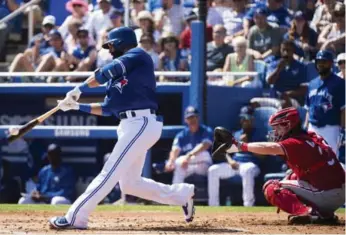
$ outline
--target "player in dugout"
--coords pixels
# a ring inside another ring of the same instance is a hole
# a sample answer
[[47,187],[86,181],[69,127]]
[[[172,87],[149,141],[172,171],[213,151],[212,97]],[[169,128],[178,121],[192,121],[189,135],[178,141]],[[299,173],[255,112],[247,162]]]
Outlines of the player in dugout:
[[270,180],[265,183],[263,187],[264,194],[268,202],[289,214],[288,219],[288,224],[302,224],[313,223],[334,224],[338,222],[338,217],[333,213],[345,203],[345,172],[332,149],[325,141],[322,137],[313,132],[307,132],[301,128],[302,124],[300,120],[298,111],[291,107],[279,111],[271,116],[269,120],[269,124],[274,130],[269,132],[271,142],[261,142],[245,143],[235,140],[231,133],[221,127],[214,128],[213,158],[218,158],[226,153],[241,152],[251,152],[260,155],[277,155],[285,159],[292,172],[281,181],[275,180]]

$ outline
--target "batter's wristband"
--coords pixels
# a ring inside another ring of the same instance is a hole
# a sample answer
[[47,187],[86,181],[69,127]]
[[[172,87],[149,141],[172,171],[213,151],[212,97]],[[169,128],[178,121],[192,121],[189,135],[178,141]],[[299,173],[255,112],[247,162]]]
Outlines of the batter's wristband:
[[89,87],[87,83],[84,83],[79,86],[78,87],[78,88],[82,93],[86,91]]
[[239,149],[243,152],[248,152],[248,144],[247,143],[239,142],[239,146],[240,144]]
[[91,113],[91,109],[92,109],[90,104],[79,104],[79,110],[87,113]]

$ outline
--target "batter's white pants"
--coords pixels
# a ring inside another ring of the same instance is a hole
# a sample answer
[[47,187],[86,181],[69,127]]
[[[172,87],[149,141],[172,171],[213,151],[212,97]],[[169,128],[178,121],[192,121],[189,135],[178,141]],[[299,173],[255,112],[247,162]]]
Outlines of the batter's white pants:
[[244,206],[253,206],[255,202],[254,188],[255,184],[255,178],[259,175],[260,171],[258,166],[251,162],[245,163],[239,163],[239,169],[235,170],[227,163],[223,163],[212,165],[208,170],[208,182],[209,206],[219,206],[220,204],[219,199],[219,195],[220,179],[224,179],[232,177],[239,174],[242,178],[243,198],[243,202]]
[[212,161],[210,153],[206,151],[203,151],[198,154],[190,159],[189,163],[187,168],[182,168],[182,162],[185,158],[185,156],[181,156],[176,159],[175,164],[175,168],[173,176],[173,184],[182,183],[184,182],[185,178],[193,174],[197,174],[206,176],[208,171],[209,166],[212,164]]
[[[71,201],[68,199],[64,197],[60,196],[56,196],[51,199],[51,205],[66,205],[71,204]],[[46,204],[43,202],[36,202],[28,195],[29,196],[22,197],[19,199],[18,204]]]
[[158,122],[155,115],[153,115],[148,111],[146,115],[134,117],[122,120],[118,128],[118,140],[109,158],[104,165],[103,169],[87,188],[85,192],[75,201],[66,214],[66,218],[69,223],[77,227],[87,227],[89,214],[93,211],[100,201],[104,199],[118,182],[123,193],[140,197],[144,199],[151,200],[164,204],[178,205],[183,206],[194,194],[194,186],[190,184],[183,184],[167,185],[153,181],[153,180],[141,177],[142,170],[146,156],[147,150],[151,148],[157,141],[160,137],[162,130],[163,122]]
[[338,143],[340,135],[340,130],[341,132],[340,126],[334,125],[327,125],[323,127],[318,127],[311,124],[309,124],[308,130],[314,132],[325,139],[336,155],[338,155]]

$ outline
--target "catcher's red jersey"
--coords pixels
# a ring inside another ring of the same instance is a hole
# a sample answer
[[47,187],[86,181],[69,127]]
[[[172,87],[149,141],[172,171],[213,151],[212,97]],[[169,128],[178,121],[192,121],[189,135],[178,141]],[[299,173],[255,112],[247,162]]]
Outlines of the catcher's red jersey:
[[298,179],[306,181],[314,187],[321,190],[327,190],[335,188],[340,188],[345,182],[345,172],[331,148],[327,145],[323,138],[317,135],[313,132],[310,132],[292,137],[278,143],[283,147],[286,154],[284,157],[288,165],[297,176]]

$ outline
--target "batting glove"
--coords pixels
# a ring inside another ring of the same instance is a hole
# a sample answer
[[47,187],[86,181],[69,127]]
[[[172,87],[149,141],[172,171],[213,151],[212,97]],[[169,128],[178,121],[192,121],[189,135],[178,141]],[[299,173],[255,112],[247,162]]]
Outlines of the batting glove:
[[74,88],[74,89],[70,91],[66,94],[65,99],[68,99],[66,100],[70,99],[76,101],[78,101],[82,92],[81,91],[79,87],[78,86]]
[[59,109],[65,112],[71,110],[79,110],[79,103],[76,102],[76,101],[69,99],[66,99],[62,100],[57,100]]

